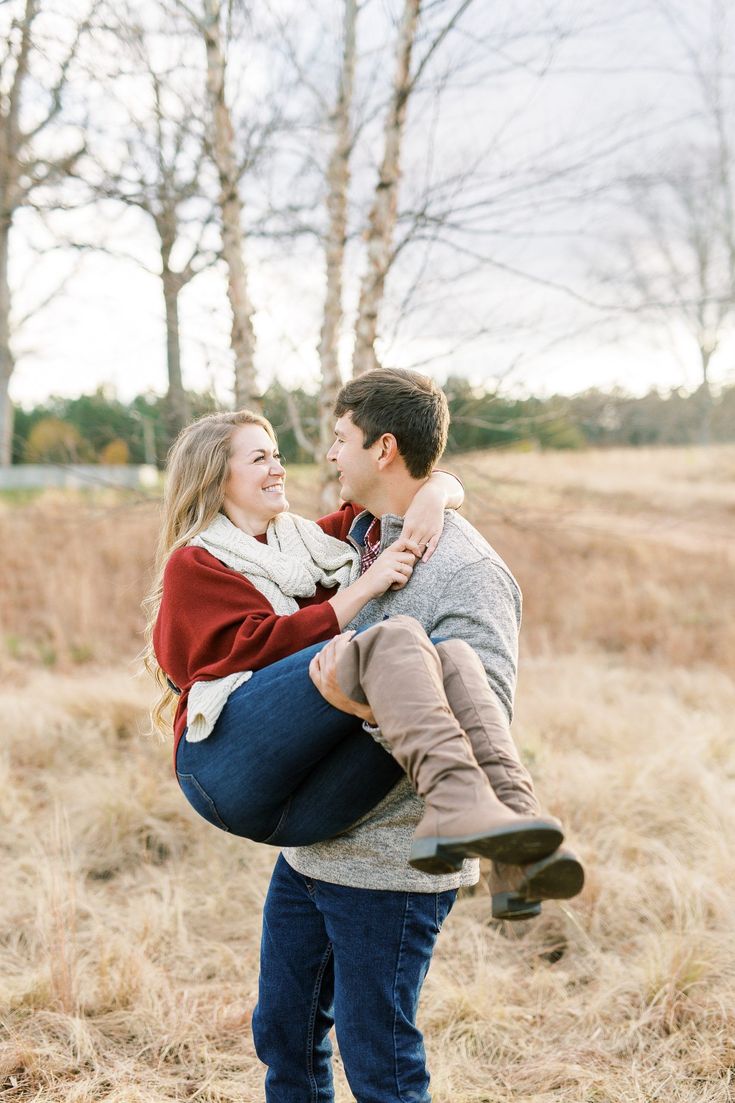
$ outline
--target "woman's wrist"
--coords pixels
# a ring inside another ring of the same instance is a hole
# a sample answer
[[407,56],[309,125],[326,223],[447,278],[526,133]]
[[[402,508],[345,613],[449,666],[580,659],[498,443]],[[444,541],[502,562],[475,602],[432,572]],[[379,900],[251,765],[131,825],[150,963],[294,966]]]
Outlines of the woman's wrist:
[[328,603],[332,605],[340,629],[344,628],[363,607],[375,594],[366,582],[366,576],[363,575],[347,587],[328,599]]
[[360,576],[347,588],[362,605],[376,596],[376,591],[371,585],[371,577],[368,570]]
[[433,469],[428,481],[431,488],[435,488],[444,494],[444,507],[450,509],[458,509],[464,503],[464,487],[460,479],[453,474],[442,469]]

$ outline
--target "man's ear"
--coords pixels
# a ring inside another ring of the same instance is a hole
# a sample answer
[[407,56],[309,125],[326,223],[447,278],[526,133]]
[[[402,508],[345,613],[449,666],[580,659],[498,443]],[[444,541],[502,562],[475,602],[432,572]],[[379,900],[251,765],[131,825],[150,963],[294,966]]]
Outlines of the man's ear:
[[379,468],[384,469],[394,462],[400,455],[396,439],[393,434],[387,433],[381,435],[375,443],[381,447],[378,454],[378,464]]

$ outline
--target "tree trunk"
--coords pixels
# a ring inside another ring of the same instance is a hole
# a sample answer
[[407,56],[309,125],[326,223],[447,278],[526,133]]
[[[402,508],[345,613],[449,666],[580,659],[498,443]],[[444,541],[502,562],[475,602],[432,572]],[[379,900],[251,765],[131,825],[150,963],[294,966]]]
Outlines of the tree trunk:
[[140,418],[142,429],[144,457],[144,462],[148,465],[156,467],[158,463],[156,449],[154,424],[151,418],[141,414]]
[[400,177],[400,156],[408,102],[411,89],[411,58],[418,22],[421,0],[405,0],[404,9],[397,39],[393,90],[385,125],[383,158],[367,230],[367,268],[361,286],[355,335],[355,347],[353,357],[353,375],[358,375],[372,368],[379,366],[374,346],[377,333],[378,315],[383,298],[386,277],[390,266],[393,237],[397,215],[398,188]]
[[225,60],[222,47],[220,20],[221,0],[204,0],[205,17],[203,26],[206,46],[207,70],[207,89],[212,119],[212,154],[219,179],[220,191],[219,202],[222,224],[222,250],[228,274],[228,296],[232,313],[231,343],[235,359],[235,402],[237,408],[245,406],[262,412],[262,402],[256,380],[254,362],[255,336],[252,321],[253,308],[250,300],[244,252],[244,236],[242,228],[242,207],[238,187],[238,170],[234,150],[234,134],[230,112],[225,98]]
[[14,364],[11,347],[10,320],[11,296],[9,282],[9,243],[13,213],[20,204],[22,198],[18,190],[19,157],[24,141],[19,124],[22,101],[28,74],[31,45],[31,28],[37,12],[36,0],[27,0],[17,24],[21,31],[21,42],[12,83],[0,107],[0,179],[2,186],[0,197],[0,466],[8,466],[12,463],[13,409],[9,394],[9,386]]
[[706,447],[711,443],[712,431],[712,394],[709,379],[709,363],[714,350],[700,345],[700,353],[702,369],[702,383],[699,389],[700,423],[700,443]]
[[350,118],[353,94],[356,52],[357,0],[345,0],[345,13],[343,58],[339,89],[332,120],[335,133],[335,142],[327,170],[327,201],[328,225],[325,245],[326,259],[326,295],[319,351],[321,367],[321,384],[319,397],[320,457],[320,509],[323,514],[337,508],[339,493],[335,467],[325,459],[333,439],[333,409],[342,382],[338,360],[340,331],[342,320],[343,273],[347,220],[347,207],[352,139]]
[[167,404],[167,427],[171,436],[175,436],[190,420],[191,413],[187,397],[183,386],[181,369],[178,303],[178,296],[181,289],[181,282],[177,274],[169,268],[164,258],[162,277],[166,322],[166,342],[168,381]]
[[8,277],[8,263],[10,222],[9,218],[0,219],[0,466],[9,466],[12,461],[13,409],[9,394],[9,385],[13,367],[13,359],[10,344],[10,293]]

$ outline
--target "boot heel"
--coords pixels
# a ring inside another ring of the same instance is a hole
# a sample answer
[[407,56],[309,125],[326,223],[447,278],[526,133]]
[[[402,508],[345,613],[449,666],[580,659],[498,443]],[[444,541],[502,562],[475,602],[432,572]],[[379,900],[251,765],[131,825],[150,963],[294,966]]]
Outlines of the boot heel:
[[492,918],[511,921],[524,920],[534,918],[541,914],[541,901],[531,900],[516,892],[499,892],[492,895]]
[[409,860],[409,864],[414,868],[429,874],[445,874],[458,872],[462,866],[464,858],[440,852],[440,841],[436,837],[413,840]]

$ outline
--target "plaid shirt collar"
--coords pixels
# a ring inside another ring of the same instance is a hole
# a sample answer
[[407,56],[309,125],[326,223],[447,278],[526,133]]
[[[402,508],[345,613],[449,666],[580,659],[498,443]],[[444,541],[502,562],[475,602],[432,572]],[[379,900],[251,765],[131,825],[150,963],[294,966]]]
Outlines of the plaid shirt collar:
[[380,518],[374,518],[367,530],[364,539],[364,549],[361,559],[361,573],[364,573],[375,561],[380,553],[381,535],[381,522]]

